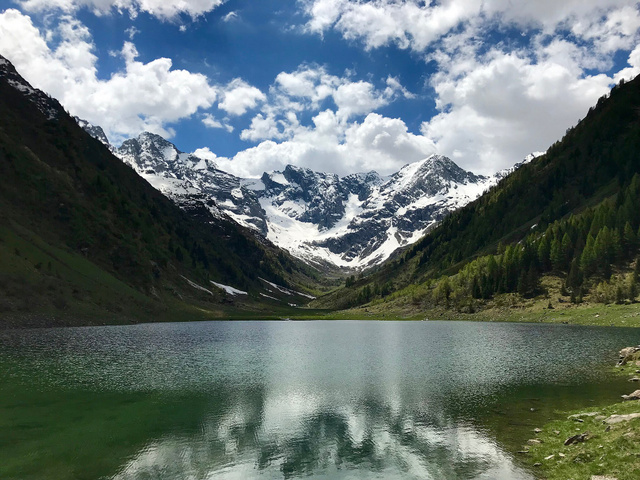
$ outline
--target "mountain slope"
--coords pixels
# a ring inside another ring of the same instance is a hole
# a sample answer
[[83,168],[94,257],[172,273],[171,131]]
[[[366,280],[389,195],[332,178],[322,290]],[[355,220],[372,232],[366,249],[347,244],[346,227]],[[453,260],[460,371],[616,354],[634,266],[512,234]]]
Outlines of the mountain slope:
[[[266,172],[258,179],[241,179],[220,170],[214,162],[181,152],[172,144],[158,135],[143,133],[139,137],[125,141],[120,148],[111,147],[115,154],[153,185],[180,205],[188,205],[195,201],[205,204],[212,214],[219,217],[227,215],[241,225],[254,229],[257,233],[306,262],[322,268],[361,269],[380,264],[400,248],[409,246],[420,238],[449,212],[469,203],[509,172],[505,170],[491,177],[478,176],[463,170],[446,157],[435,155],[404,167],[392,176],[383,179],[375,172],[348,175],[344,177],[289,165],[282,171]],[[84,129],[104,143],[105,139],[100,129],[79,120]]]
[[[299,281],[313,285],[305,267],[266,241],[261,242],[234,222],[212,215],[210,209],[196,201],[181,209],[142,179],[129,167],[113,156],[107,147],[87,134],[64,110],[58,102],[30,86],[5,58],[0,57],[0,251],[3,260],[0,264],[0,311],[5,327],[11,318],[16,325],[68,322],[136,321],[175,318],[176,312],[188,312],[205,318],[219,316],[237,309],[261,309],[270,288],[263,279],[284,287],[293,286]],[[308,296],[279,293],[267,302],[271,305],[308,302]],[[230,294],[227,285],[248,294]]]
[[[551,146],[547,153],[507,176],[478,200],[451,214],[435,229],[412,247],[399,261],[393,262],[368,279],[352,283],[350,287],[323,299],[319,304],[344,307],[368,302],[379,295],[381,284],[385,293],[408,288],[397,295],[411,296],[409,285],[425,285],[430,297],[445,292],[447,303],[451,300],[452,284],[434,283],[439,277],[460,283],[463,277],[471,283],[465,284],[462,300],[472,298],[489,298],[498,293],[520,292],[524,295],[535,294],[539,287],[536,283],[541,273],[549,272],[559,276],[569,290],[594,287],[600,281],[609,281],[608,275],[632,261],[636,251],[632,247],[640,221],[637,186],[640,167],[640,78],[631,82],[615,87],[608,98],[603,98],[576,127],[569,130],[563,139]],[[591,255],[592,250],[596,252],[595,261],[600,267],[593,267],[582,258],[586,251]],[[570,280],[573,271],[580,281]]]

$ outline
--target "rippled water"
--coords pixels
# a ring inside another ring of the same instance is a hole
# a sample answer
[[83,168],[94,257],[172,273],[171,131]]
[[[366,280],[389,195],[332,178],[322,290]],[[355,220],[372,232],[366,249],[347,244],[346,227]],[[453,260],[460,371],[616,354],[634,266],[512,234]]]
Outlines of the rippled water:
[[563,326],[450,322],[214,322],[0,332],[0,478],[156,479],[311,478],[532,479],[513,454],[534,429],[551,418],[556,410],[609,402],[629,388],[624,382],[605,379],[600,365],[613,361],[620,347],[639,343],[636,330]]

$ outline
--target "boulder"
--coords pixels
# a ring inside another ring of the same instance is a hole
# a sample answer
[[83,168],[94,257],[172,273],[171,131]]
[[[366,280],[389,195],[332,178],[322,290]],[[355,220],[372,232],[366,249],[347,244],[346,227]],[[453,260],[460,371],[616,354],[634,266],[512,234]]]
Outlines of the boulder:
[[619,423],[637,418],[640,418],[640,413],[630,413],[632,414],[620,415],[612,415],[606,419],[605,418],[604,423],[610,425]]
[[619,358],[618,365],[626,365],[628,361],[634,360],[634,354],[639,351],[640,351],[640,347],[627,347],[620,350],[619,354]]
[[586,441],[589,435],[589,431],[584,433],[578,434],[568,438],[564,443],[565,447],[566,446],[576,443],[580,443]]
[[589,412],[574,414],[567,417],[568,419],[573,420],[579,421],[584,418],[587,417],[594,417],[600,414],[600,412],[595,411],[593,412]]
[[635,353],[636,349],[636,347],[626,347],[619,351],[620,358],[623,358],[633,353]]
[[640,389],[638,390],[637,390],[628,395],[622,395],[623,400],[626,401],[636,400],[640,400]]

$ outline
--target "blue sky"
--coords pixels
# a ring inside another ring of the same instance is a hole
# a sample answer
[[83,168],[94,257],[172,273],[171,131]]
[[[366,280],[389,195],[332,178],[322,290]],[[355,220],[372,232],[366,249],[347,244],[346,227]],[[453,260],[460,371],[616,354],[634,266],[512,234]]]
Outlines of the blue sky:
[[444,0],[437,2],[410,0],[185,0],[173,3],[162,0],[0,0],[0,53],[10,59],[29,82],[58,98],[70,112],[101,126],[115,145],[148,129],[167,137],[182,150],[214,159],[221,168],[242,176],[256,176],[265,170],[282,169],[287,163],[343,174],[376,169],[384,175],[433,153],[446,154],[463,167],[478,173],[491,173],[521,160],[528,152],[545,150],[617,81],[640,73],[639,2],[624,0],[579,0],[520,2],[505,0]]

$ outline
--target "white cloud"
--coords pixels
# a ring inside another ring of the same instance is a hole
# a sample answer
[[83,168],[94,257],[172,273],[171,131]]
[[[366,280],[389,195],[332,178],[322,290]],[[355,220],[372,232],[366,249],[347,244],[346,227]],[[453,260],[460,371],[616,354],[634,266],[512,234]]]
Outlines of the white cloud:
[[422,125],[423,134],[434,141],[438,152],[449,155],[463,167],[484,173],[490,173],[502,167],[509,166],[529,152],[544,150],[562,136],[567,127],[575,125],[600,96],[608,92],[612,79],[604,75],[584,76],[576,61],[562,49],[552,46],[551,52],[536,63],[519,54],[492,51],[462,74],[452,77],[445,70],[433,79],[441,113]]
[[218,129],[224,129],[230,133],[234,131],[234,127],[228,123],[228,119],[224,119],[222,122],[217,119],[210,113],[205,113],[202,117],[202,122],[207,128]]
[[125,32],[130,40],[133,40],[136,35],[141,32],[134,26],[131,26],[125,30]]
[[328,73],[323,66],[302,65],[295,72],[282,72],[277,75],[261,112],[252,119],[250,126],[241,132],[241,139],[250,141],[291,139],[302,131],[299,124],[298,114],[306,112],[317,113],[321,108],[333,107],[343,133],[354,118],[366,115],[383,106],[387,105],[400,95],[411,98],[412,94],[405,89],[396,78],[389,76],[385,82],[386,88],[377,89],[372,83],[359,80],[354,82],[349,76],[339,77]]
[[628,60],[628,65],[630,66],[622,70],[617,73],[614,78],[617,83],[624,79],[626,81],[630,80],[639,74],[640,74],[640,44],[630,53]]
[[256,107],[258,103],[266,100],[265,94],[255,87],[248,84],[241,79],[238,78],[231,81],[223,93],[223,100],[219,103],[218,107],[223,110],[232,115],[239,116]]
[[[59,99],[70,112],[103,127],[111,140],[116,142],[145,130],[171,137],[172,131],[167,125],[190,116],[199,110],[209,108],[216,99],[216,88],[210,85],[204,75],[173,69],[171,59],[160,58],[147,63],[138,62],[136,47],[127,41],[119,54],[124,60],[126,69],[114,73],[108,80],[97,79],[96,58],[91,37],[87,28],[69,16],[63,17],[55,30],[42,34],[32,23],[30,18],[13,9],[8,9],[0,15],[0,52],[9,59],[29,82]],[[60,41],[55,49],[50,48],[47,41],[53,39]]]
[[[514,163],[531,151],[543,150],[561,137],[566,129],[575,124],[610,86],[622,78],[628,79],[640,72],[640,2],[624,0],[540,0],[533,2],[514,2],[510,0],[443,0],[437,3],[414,0],[377,0],[369,2],[354,0],[299,0],[308,16],[307,31],[320,34],[332,30],[370,50],[387,45],[418,52],[436,65],[436,72],[428,80],[428,85],[434,88],[437,115],[422,125],[421,134],[433,141],[438,152],[450,156],[463,167],[483,173],[490,173]],[[628,66],[617,73],[610,74],[617,52],[629,52]],[[523,40],[514,48],[505,35],[510,28],[523,31]],[[491,46],[486,39],[493,33],[506,40]]]
[[211,161],[215,162],[216,166],[218,162],[223,161],[228,161],[228,159],[224,157],[219,157],[207,147],[203,147],[205,148],[200,148],[195,150],[192,154],[200,158]]
[[373,168],[384,174],[396,171],[405,164],[422,159],[436,151],[433,143],[424,137],[410,133],[402,120],[388,118],[375,113],[368,114],[362,122],[347,123],[331,110],[325,110],[317,114],[313,119],[313,126],[305,126],[297,125],[291,129],[289,138],[279,143],[272,140],[265,140],[256,146],[240,152],[232,159],[218,163],[220,168],[240,176],[259,176],[263,171],[282,169],[285,164],[292,164],[337,173],[342,175],[360,171],[368,171]]
[[339,115],[348,118],[355,115],[361,115],[373,111],[389,102],[389,99],[382,93],[376,92],[374,87],[371,83],[362,81],[345,83],[339,86],[336,90],[333,95],[334,100],[338,108]]
[[116,11],[122,13],[126,12],[132,17],[136,17],[139,12],[144,12],[164,20],[174,19],[182,13],[194,18],[211,11],[222,4],[225,0],[181,0],[177,2],[162,0],[18,0],[19,5],[25,10],[43,12],[58,10],[69,13],[74,12],[82,8],[88,8],[98,15],[110,13]]
[[492,22],[513,23],[525,28],[540,28],[547,33],[570,24],[575,34],[589,40],[604,35],[609,42],[613,34],[626,38],[637,30],[637,2],[622,0],[540,0],[533,2],[514,2],[510,0],[444,0],[436,3],[417,0],[378,0],[371,2],[362,2],[358,0],[300,0],[309,19],[306,29],[320,34],[332,28],[341,33],[345,39],[361,41],[368,50],[390,44],[394,44],[401,48],[410,48],[416,51],[422,51],[449,34],[456,34],[459,28],[468,24],[488,24]]
[[222,20],[225,22],[229,22],[236,21],[239,19],[239,15],[235,11],[231,11],[222,17]]

